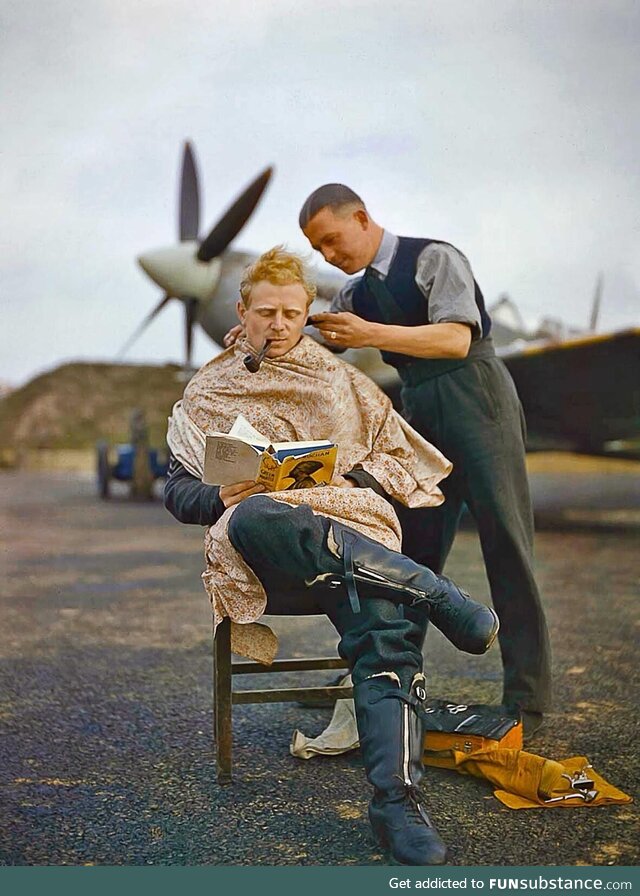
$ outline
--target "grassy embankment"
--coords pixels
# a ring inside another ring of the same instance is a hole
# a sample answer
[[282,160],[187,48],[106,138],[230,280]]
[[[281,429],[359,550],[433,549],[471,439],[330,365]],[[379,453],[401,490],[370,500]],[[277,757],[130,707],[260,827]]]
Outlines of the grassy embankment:
[[144,411],[152,446],[164,447],[167,419],[173,404],[183,393],[186,379],[178,365],[155,366],[127,364],[83,363],[67,363],[39,376],[0,400],[0,467],[89,469],[93,467],[96,442],[104,438],[110,445],[129,441],[131,412],[138,408]]
[[[37,377],[0,400],[0,468],[57,469],[88,471],[94,468],[96,442],[102,439],[112,446],[129,440],[131,412],[138,407],[144,411],[152,447],[164,448],[166,424],[173,404],[184,392],[185,376],[178,365],[159,366],[76,362],[62,365]],[[587,457],[555,452],[528,455],[528,468],[531,473],[582,473],[586,475],[605,472],[638,473],[640,463],[628,460]]]

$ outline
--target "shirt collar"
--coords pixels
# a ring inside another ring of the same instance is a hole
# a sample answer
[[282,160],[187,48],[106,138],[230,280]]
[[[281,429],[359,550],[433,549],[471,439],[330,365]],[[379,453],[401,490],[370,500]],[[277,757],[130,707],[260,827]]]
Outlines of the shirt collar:
[[369,267],[373,269],[383,278],[387,277],[392,262],[395,256],[399,243],[399,238],[390,232],[384,230],[380,245],[374,258]]

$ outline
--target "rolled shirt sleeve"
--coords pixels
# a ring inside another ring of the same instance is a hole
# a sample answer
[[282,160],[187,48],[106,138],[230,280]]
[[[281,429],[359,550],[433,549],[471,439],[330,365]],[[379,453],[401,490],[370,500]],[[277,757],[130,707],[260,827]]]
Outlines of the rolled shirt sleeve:
[[480,312],[475,299],[475,286],[470,264],[464,255],[453,247],[442,243],[432,243],[423,250],[418,259],[415,280],[416,284],[428,302],[429,323],[442,323],[451,322],[467,324],[472,327],[472,339],[480,338],[482,332]]

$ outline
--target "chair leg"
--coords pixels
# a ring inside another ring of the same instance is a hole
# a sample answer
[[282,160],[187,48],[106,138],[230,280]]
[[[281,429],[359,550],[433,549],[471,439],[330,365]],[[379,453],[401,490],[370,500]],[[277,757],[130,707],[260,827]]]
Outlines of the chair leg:
[[213,638],[213,688],[214,710],[214,734],[216,745],[217,780],[220,785],[232,783],[232,698],[230,618],[225,618],[218,626]]

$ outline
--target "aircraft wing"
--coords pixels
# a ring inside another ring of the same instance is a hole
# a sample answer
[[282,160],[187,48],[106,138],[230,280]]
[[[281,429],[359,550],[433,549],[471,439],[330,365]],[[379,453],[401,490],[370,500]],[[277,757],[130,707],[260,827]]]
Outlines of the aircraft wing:
[[599,454],[617,453],[640,456],[640,327],[603,335],[593,335],[568,340],[558,344],[533,345],[517,350],[506,347],[499,352],[514,379],[525,413],[529,436],[528,450],[560,449]]

